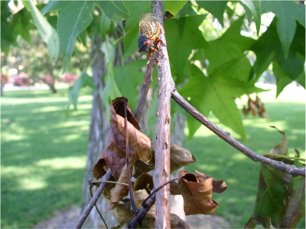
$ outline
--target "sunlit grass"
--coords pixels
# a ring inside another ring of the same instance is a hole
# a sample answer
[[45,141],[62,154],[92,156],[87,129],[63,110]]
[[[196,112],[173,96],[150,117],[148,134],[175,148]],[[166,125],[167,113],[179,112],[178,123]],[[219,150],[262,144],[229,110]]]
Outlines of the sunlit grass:
[[[195,155],[197,162],[190,165],[185,169],[191,172],[198,170],[213,177],[217,180],[225,180],[228,186],[227,190],[221,194],[214,194],[213,199],[220,205],[215,214],[221,215],[231,222],[233,227],[242,228],[248,220],[254,209],[256,198],[260,163],[255,163],[232,147],[224,142],[205,127],[201,127],[197,132],[192,140],[186,143],[186,147]],[[273,90],[259,94],[268,112],[269,119],[255,118],[251,116],[242,119],[248,139],[247,143],[239,140],[249,148],[260,154],[264,154],[269,152],[271,148],[279,144],[283,136],[274,129],[268,126],[275,126],[286,133],[288,140],[290,157],[295,155],[294,149],[298,149],[305,159],[305,103],[306,95],[305,90],[300,87],[287,87],[275,102],[275,86]],[[239,139],[239,136],[222,124],[211,114],[208,118],[223,129],[231,133],[233,137]],[[247,98],[245,97],[237,101],[240,108],[246,103]],[[301,223],[299,226],[304,228],[305,224]],[[188,133],[187,128],[185,130],[186,136]]]
[[82,187],[87,157],[87,149],[91,102],[91,90],[83,89],[79,101],[78,112],[72,112],[67,120],[65,113],[68,98],[66,89],[61,89],[58,94],[54,95],[47,90],[4,91],[4,96],[1,100],[1,186],[1,228],[30,228],[37,223],[51,216],[55,210],[65,208],[71,205],[79,205],[82,198]]

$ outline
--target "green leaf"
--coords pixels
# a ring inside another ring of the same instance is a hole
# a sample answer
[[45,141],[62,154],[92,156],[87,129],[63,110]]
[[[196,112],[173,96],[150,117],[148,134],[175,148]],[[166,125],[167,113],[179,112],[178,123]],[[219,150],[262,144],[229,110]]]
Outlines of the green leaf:
[[16,33],[29,43],[31,42],[31,37],[29,31],[31,29],[35,29],[35,27],[30,21],[32,18],[31,13],[25,8],[22,9],[13,15],[13,16],[10,28],[16,35]]
[[78,36],[78,38],[79,42],[81,42],[86,48],[87,43],[87,39],[86,41],[87,35],[87,30],[86,29],[82,31]]
[[70,6],[71,6],[71,2],[67,1],[64,1],[57,0],[53,1],[49,1],[47,5],[41,10],[41,14],[44,15],[47,13],[55,11],[59,11]]
[[253,44],[251,48],[255,53],[257,57],[254,65],[255,77],[256,79],[267,69],[271,62],[277,61],[285,72],[293,79],[297,78],[303,70],[303,61],[296,55],[301,52],[304,59],[305,57],[305,51],[299,49],[306,46],[301,42],[304,41],[305,43],[305,34],[301,31],[305,31],[301,25],[297,26],[296,34],[294,38],[294,42],[290,48],[288,57],[289,58],[285,59],[283,53],[282,46],[278,38],[276,28],[277,18],[275,17],[268,28],[266,32]]
[[[63,72],[64,72],[71,57],[74,50],[75,42],[79,34],[88,27],[92,20],[91,10],[93,10],[94,2],[86,0],[84,1],[61,1],[51,2],[41,11],[45,13],[52,11],[58,11],[58,18],[57,29],[60,41],[60,50],[59,52],[60,56],[64,55],[63,66]],[[50,4],[49,8],[47,6]]]
[[128,9],[125,4],[125,2],[121,0],[116,0],[118,1],[96,1],[96,4],[101,8],[108,18],[114,21],[119,22],[124,20],[130,17],[130,13]]
[[54,67],[59,54],[59,37],[56,31],[55,30],[42,15],[33,3],[32,1],[23,1],[24,5],[28,8],[33,18],[37,28],[39,31],[45,43],[46,43],[49,50],[51,62]]
[[225,11],[227,4],[228,1],[197,1],[197,4],[201,7],[205,9],[207,11],[211,13],[214,17],[218,19],[219,23],[223,26],[222,27],[224,26],[223,19],[223,15]]
[[142,14],[151,12],[151,3],[148,1],[128,1],[127,0],[126,5],[131,15],[133,15],[131,18],[127,19],[126,24],[125,30],[126,32],[126,36],[124,39],[124,47],[125,51],[124,55],[124,59],[126,59],[132,54],[136,52],[137,52],[138,48],[139,28],[139,18]]
[[[292,177],[291,181],[290,181],[288,189],[287,194],[284,201],[286,206],[286,212],[284,217],[282,221],[281,228],[296,228],[297,223],[304,217],[305,217],[305,177],[300,176],[298,177]],[[299,168],[305,167],[297,160],[295,160],[294,165]]]
[[103,40],[106,34],[109,30],[111,25],[111,20],[107,17],[105,13],[103,13],[100,20],[100,26],[101,40]]
[[[115,80],[114,73],[113,65],[115,49],[114,39],[109,37],[108,35],[105,36],[105,40],[101,46],[101,50],[104,54],[104,60],[107,66],[108,71],[107,76],[106,85],[102,93],[102,100],[106,108],[108,108],[111,100],[113,100],[118,97],[121,97],[122,95],[119,89]],[[106,109],[106,113],[109,121],[110,117],[109,109]]]
[[210,50],[204,50],[205,56],[209,61],[209,65],[206,71],[210,74],[217,68],[223,64],[233,59],[233,58],[241,56],[244,52],[244,51],[249,49],[254,42],[255,41],[251,38],[240,35],[241,28],[243,21],[243,16],[233,23],[229,29],[219,38],[215,40],[209,42],[209,45],[213,48]]
[[273,63],[273,72],[276,79],[277,90],[276,94],[276,98],[278,97],[281,92],[282,92],[285,87],[293,81],[282,69],[279,64],[280,63],[274,62]]
[[245,5],[242,1],[238,2],[243,6],[244,10],[245,10],[249,25],[251,24],[252,20],[252,14],[250,10],[247,6],[248,5]]
[[[286,187],[289,183],[291,179],[291,175],[280,171],[268,165],[262,163],[259,176],[258,190],[257,194],[257,198],[254,211],[254,216],[263,216],[270,217],[272,222],[273,226],[279,228],[285,213],[286,208],[283,201],[286,195],[287,191]],[[284,132],[278,130],[283,136],[281,143],[271,149],[270,153],[273,153],[288,156],[288,141],[286,136]]]
[[68,101],[67,105],[66,114],[69,114],[69,108],[72,103],[74,107],[74,110],[77,110],[77,106],[79,95],[79,93],[81,89],[84,85],[88,85],[89,86],[95,90],[97,90],[97,89],[93,81],[92,77],[89,76],[86,72],[87,71],[83,71],[75,82],[73,86],[69,88],[68,93]]
[[[205,116],[207,116],[211,110],[214,114],[221,122],[229,127],[237,133],[246,141],[246,137],[239,110],[237,108],[234,97],[240,96],[244,94],[263,91],[261,89],[257,88],[251,84],[246,83],[232,77],[236,74],[239,63],[231,61],[223,65],[216,69],[209,77],[205,77],[203,73],[199,70],[197,75],[190,79],[188,83],[179,91],[189,102]],[[194,132],[193,128],[192,132]]]
[[[244,3],[241,5],[245,6],[244,5],[248,7],[254,18],[254,21],[256,25],[257,35],[259,34],[261,22],[261,0],[243,0],[239,3]],[[249,22],[250,24],[250,21]]]
[[187,0],[182,0],[184,1],[168,1],[164,2],[166,3],[166,11],[170,12],[171,14],[175,16],[184,6],[187,2]]
[[192,7],[192,3],[191,1],[187,1],[187,2],[183,7],[178,13],[177,16],[180,17],[184,17],[188,16],[197,15],[197,14],[193,8]]
[[199,128],[201,127],[201,123],[199,123],[199,121],[192,117],[188,117],[186,118],[187,122],[188,128],[189,133],[188,140],[191,140],[194,135]]
[[270,217],[262,216],[251,215],[251,217],[247,223],[244,228],[252,228],[252,229],[256,227],[257,224],[261,225],[266,229],[275,229],[272,224],[271,219]]
[[114,77],[117,83],[118,87],[120,91],[123,95],[128,95],[128,99],[129,101],[130,107],[136,110],[139,94],[139,90],[136,90],[142,86],[143,81],[145,73],[141,71],[141,67],[142,68],[147,65],[146,64],[147,60],[137,60],[123,66],[114,67]]
[[203,21],[207,15],[196,15],[194,16],[190,16],[183,18],[171,18],[166,20],[164,24],[168,49],[169,56],[171,67],[172,74],[178,76],[181,82],[183,78],[184,69],[186,65],[188,57],[191,53],[192,49],[205,49],[209,50],[210,48],[209,44],[204,38],[202,34],[198,28]]
[[296,80],[299,84],[305,88],[305,71],[303,71]]
[[277,33],[284,50],[284,55],[285,59],[287,58],[290,46],[294,36],[296,28],[297,21],[305,27],[305,5],[300,5],[296,4],[292,1],[262,1],[262,13],[271,12],[275,13],[278,19],[277,22]]

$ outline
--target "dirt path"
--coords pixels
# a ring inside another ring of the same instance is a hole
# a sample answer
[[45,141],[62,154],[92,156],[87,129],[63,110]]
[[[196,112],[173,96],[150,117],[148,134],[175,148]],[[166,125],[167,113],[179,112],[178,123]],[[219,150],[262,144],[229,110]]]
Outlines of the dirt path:
[[[53,217],[42,222],[33,227],[32,229],[51,229],[64,228],[62,229],[74,228],[80,214],[80,208],[73,206],[65,210],[56,211]],[[202,229],[223,228],[229,228],[230,224],[225,220],[222,217],[213,215],[195,215],[193,216],[187,216],[187,223],[194,229]]]

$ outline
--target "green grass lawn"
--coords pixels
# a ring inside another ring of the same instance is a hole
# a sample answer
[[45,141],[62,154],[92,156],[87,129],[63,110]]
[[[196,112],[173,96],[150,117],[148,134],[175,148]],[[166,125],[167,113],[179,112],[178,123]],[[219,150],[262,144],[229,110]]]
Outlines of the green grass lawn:
[[[253,212],[256,198],[260,163],[254,163],[251,160],[215,135],[205,127],[201,127],[196,133],[194,138],[184,145],[195,155],[197,162],[186,167],[186,170],[193,172],[197,170],[213,177],[217,180],[225,180],[228,186],[227,190],[221,194],[214,194],[213,199],[220,205],[215,213],[223,216],[230,221],[233,227],[242,228]],[[259,154],[264,154],[269,152],[271,148],[280,143],[283,136],[274,129],[268,126],[273,125],[286,132],[289,144],[289,154],[293,156],[295,155],[294,149],[298,149],[305,159],[305,90],[298,88],[287,88],[275,102],[275,90],[263,93],[260,96],[264,102],[269,116],[269,120],[258,118],[248,117],[243,119],[244,124],[248,139],[248,144],[241,140],[240,142]],[[233,137],[238,137],[235,133],[220,123],[211,114],[209,118],[220,127],[230,132]],[[243,97],[243,101],[239,103],[240,108],[247,99]],[[303,223],[298,225],[305,229],[305,224]],[[188,133],[186,129],[185,133]]]
[[[35,224],[51,216],[55,210],[63,209],[71,205],[79,205],[81,201],[82,186],[85,171],[91,103],[92,98],[90,89],[83,90],[79,101],[78,112],[73,112],[68,120],[65,116],[65,110],[67,102],[67,90],[61,88],[56,96],[52,94],[47,90],[4,91],[4,96],[1,100],[1,186],[1,228],[30,228]],[[214,198],[219,204],[216,214],[223,216],[232,223],[233,227],[243,227],[253,210],[256,196],[258,174],[260,163],[255,163],[223,141],[202,126],[191,141],[187,142],[185,146],[195,155],[197,162],[185,168],[193,173],[195,169],[212,176],[217,180],[225,180],[229,188],[222,194],[215,194]],[[261,154],[267,153],[271,148],[279,143],[282,137],[277,131],[268,126],[273,125],[286,132],[289,142],[289,152],[293,154],[296,147],[305,157],[305,91],[299,88],[292,90],[287,90],[274,102],[275,91],[267,92],[261,95],[266,105],[270,119],[268,120],[250,117],[243,120],[249,141],[246,146]],[[211,115],[209,118],[221,127],[230,132],[232,136],[239,137],[222,125]]]
[[70,205],[81,203],[82,195],[82,185],[85,172],[90,114],[92,96],[90,90],[85,89],[79,101],[78,114],[74,112],[68,120],[65,116],[65,110],[67,102],[67,89],[61,89],[58,94],[54,95],[48,90],[36,90],[4,91],[4,96],[1,100],[1,193],[1,228],[30,228],[35,224],[51,216],[55,210],[64,208]]

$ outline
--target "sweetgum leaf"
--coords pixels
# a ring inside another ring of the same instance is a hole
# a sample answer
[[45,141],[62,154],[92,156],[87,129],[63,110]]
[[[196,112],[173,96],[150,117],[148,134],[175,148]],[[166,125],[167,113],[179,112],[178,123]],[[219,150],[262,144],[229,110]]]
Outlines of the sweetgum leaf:
[[148,60],[138,60],[127,64],[123,66],[118,66],[114,67],[114,72],[115,80],[120,91],[123,95],[129,95],[129,102],[132,109],[136,110],[138,97],[139,97],[139,92],[137,88],[142,86],[143,80],[143,78],[145,73],[141,71],[141,68],[145,66],[147,61]]
[[[304,217],[305,217],[305,178],[301,176],[297,177],[292,177],[291,181],[289,184],[288,191],[284,201],[285,201],[286,208],[286,212],[284,217],[282,221],[281,228],[296,228],[297,223]],[[294,165],[299,168],[304,167],[298,160],[295,160]]]
[[213,111],[214,114],[221,122],[229,127],[237,133],[246,141],[246,138],[240,114],[235,103],[234,97],[238,97],[244,94],[248,94],[262,91],[262,90],[250,84],[238,80],[233,77],[236,74],[239,63],[230,61],[217,69],[209,77],[205,77],[202,72],[198,72],[198,75],[190,79],[188,83],[179,91],[186,98],[190,98],[189,102],[205,116],[208,116],[209,112]]
[[[284,58],[284,54],[281,43],[278,37],[277,32],[276,24],[278,19],[275,17],[269,26],[266,32],[252,45],[250,49],[256,53],[257,59],[254,65],[255,76],[253,77],[256,79],[267,69],[271,62],[276,61],[280,64],[281,68],[294,80],[300,75],[303,70],[303,62],[305,58],[305,32],[304,34],[305,29],[300,25],[298,23],[297,27],[293,42],[290,48],[287,59]],[[303,59],[298,56],[298,53],[302,55]]]
[[23,1],[24,5],[28,8],[34,20],[36,26],[45,43],[46,43],[49,50],[50,58],[52,65],[54,66],[58,57],[59,53],[59,45],[60,47],[59,37],[58,33],[56,31],[43,16],[32,1],[27,2]]
[[89,76],[86,72],[87,71],[82,71],[82,72],[79,77],[74,83],[72,87],[69,88],[68,93],[68,100],[66,112],[68,115],[70,105],[73,104],[74,110],[77,110],[78,99],[79,97],[79,93],[83,86],[87,85],[88,86],[95,90],[97,90],[97,89],[94,83],[93,78]]
[[209,42],[209,44],[213,49],[203,51],[205,52],[205,57],[209,60],[209,65],[207,70],[210,75],[213,71],[217,68],[223,64],[233,59],[233,58],[240,57],[244,52],[244,51],[249,49],[254,42],[254,39],[240,35],[241,28],[243,21],[243,17],[241,17],[233,23],[220,38]]
[[123,41],[125,50],[124,55],[124,59],[126,59],[132,54],[136,52],[137,52],[138,48],[139,28],[139,17],[143,14],[152,12],[151,11],[151,3],[148,1],[126,1],[125,3],[130,13],[130,15],[134,16],[126,20],[126,24],[125,28],[126,36]]
[[85,1],[52,1],[48,3],[42,11],[43,14],[53,11],[58,11],[58,17],[57,30],[60,42],[60,46],[59,53],[60,56],[64,55],[63,66],[63,73],[65,70],[74,50],[75,42],[79,34],[88,27],[91,22],[93,18],[91,12],[94,6],[94,1],[83,0]]
[[170,12],[174,17],[184,6],[187,2],[187,0],[182,0],[184,1],[166,1],[165,3],[166,7],[166,11]]
[[124,20],[130,17],[130,13],[128,9],[125,4],[125,2],[121,0],[116,0],[118,1],[96,1],[96,4],[101,8],[108,18],[114,21],[119,22]]
[[227,4],[228,1],[197,1],[197,4],[201,7],[202,7],[207,11],[211,13],[214,17],[218,19],[219,23],[223,26],[222,27],[224,26],[223,19],[223,15],[225,11]]
[[291,83],[293,80],[283,71],[278,62],[273,62],[273,72],[276,79],[277,90],[276,95],[276,99],[279,95],[287,85]]
[[256,25],[257,35],[259,34],[261,22],[261,0],[243,0],[240,2],[242,2],[248,7],[252,14],[254,18],[254,21]]
[[165,30],[168,50],[171,67],[172,74],[179,77],[180,83],[184,78],[184,71],[187,61],[188,57],[191,53],[192,49],[211,49],[207,41],[206,41],[198,28],[203,21],[207,15],[196,15],[182,18],[171,18],[166,20],[164,24],[164,28]]
[[295,33],[297,21],[305,27],[305,6],[296,4],[292,1],[262,1],[262,13],[271,12],[275,13],[278,19],[277,22],[277,33],[281,43],[284,51],[284,55],[285,59],[288,57],[289,49]]

